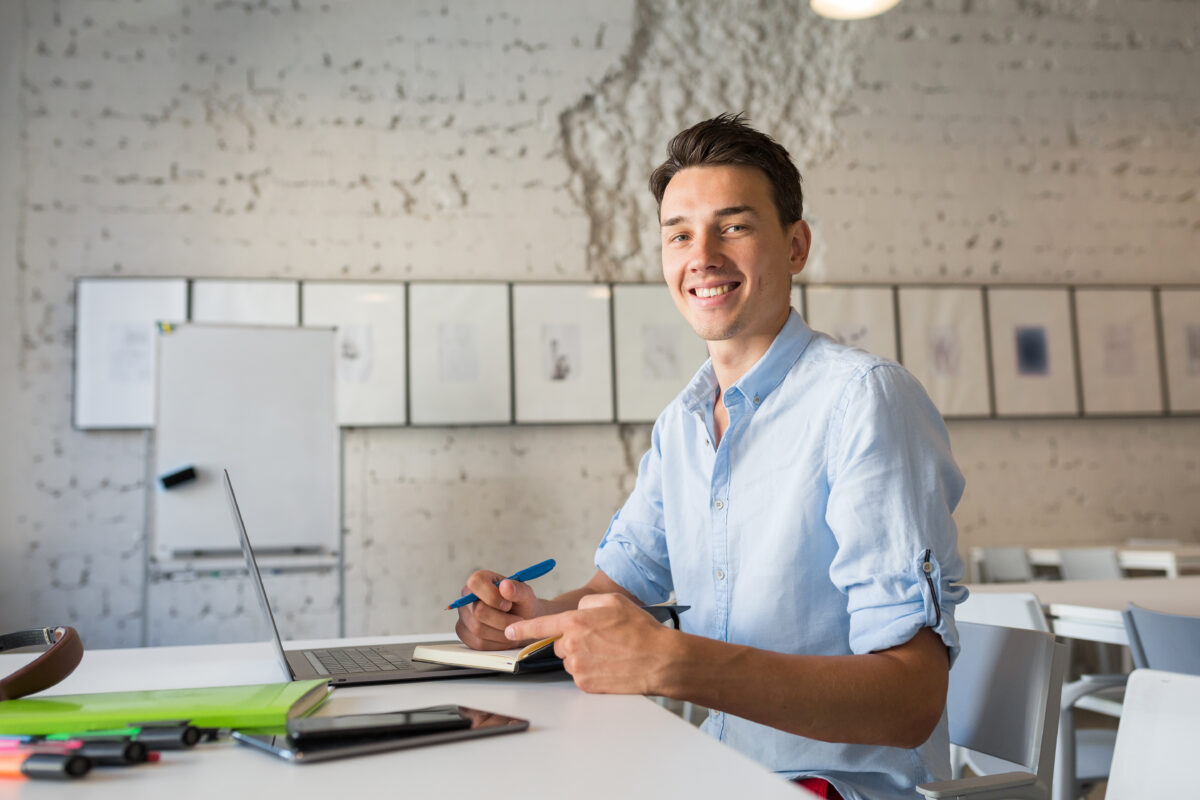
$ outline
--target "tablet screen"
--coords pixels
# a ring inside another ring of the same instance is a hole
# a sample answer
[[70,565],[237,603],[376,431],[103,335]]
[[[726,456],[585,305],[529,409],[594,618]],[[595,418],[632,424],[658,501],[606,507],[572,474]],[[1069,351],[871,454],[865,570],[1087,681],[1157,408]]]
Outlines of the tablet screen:
[[523,731],[530,725],[526,720],[467,707],[458,706],[459,713],[470,720],[470,726],[458,729],[403,735],[384,734],[367,736],[355,735],[328,737],[300,742],[290,738],[284,729],[261,729],[234,731],[233,736],[238,742],[270,753],[286,760],[298,763],[305,763],[359,755],[438,744],[465,739]]

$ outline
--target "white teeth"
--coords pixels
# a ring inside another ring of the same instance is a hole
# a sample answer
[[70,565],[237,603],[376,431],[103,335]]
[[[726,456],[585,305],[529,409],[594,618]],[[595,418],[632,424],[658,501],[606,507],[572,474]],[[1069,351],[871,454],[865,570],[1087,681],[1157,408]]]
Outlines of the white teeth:
[[727,284],[716,287],[706,288],[696,287],[695,292],[696,296],[702,298],[709,298],[721,295],[726,293],[732,289],[732,284]]

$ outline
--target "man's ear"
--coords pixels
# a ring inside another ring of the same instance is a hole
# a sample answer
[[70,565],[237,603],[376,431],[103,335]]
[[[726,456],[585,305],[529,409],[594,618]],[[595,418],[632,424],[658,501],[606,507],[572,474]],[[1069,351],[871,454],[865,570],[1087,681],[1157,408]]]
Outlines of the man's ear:
[[796,220],[789,229],[789,272],[793,275],[799,274],[806,264],[811,246],[811,230],[808,224],[803,220]]

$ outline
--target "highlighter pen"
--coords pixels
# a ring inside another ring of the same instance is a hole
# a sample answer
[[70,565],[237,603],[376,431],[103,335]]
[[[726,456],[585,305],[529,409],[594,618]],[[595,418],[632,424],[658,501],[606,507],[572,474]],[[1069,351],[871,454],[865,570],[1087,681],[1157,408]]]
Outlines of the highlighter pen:
[[[556,564],[555,560],[551,558],[521,570],[505,579],[524,582],[541,576],[552,570]],[[447,610],[453,610],[477,601],[478,597],[472,592],[456,600],[447,606]]]
[[82,777],[91,769],[92,763],[89,758],[73,753],[68,754],[48,753],[6,752],[0,754],[0,778],[23,778],[65,780]]
[[75,754],[89,758],[95,766],[130,766],[143,763],[150,759],[151,754],[143,743],[128,739],[94,739],[88,740],[70,739],[68,740],[45,740],[26,743],[16,743],[0,741],[0,754],[9,754],[13,752]]
[[132,740],[143,743],[146,747],[156,750],[174,750],[185,749],[193,746],[200,740],[200,730],[190,725],[167,727],[134,727],[78,732],[51,734],[45,737],[47,741],[57,741],[67,739],[89,740],[94,739],[115,739]]

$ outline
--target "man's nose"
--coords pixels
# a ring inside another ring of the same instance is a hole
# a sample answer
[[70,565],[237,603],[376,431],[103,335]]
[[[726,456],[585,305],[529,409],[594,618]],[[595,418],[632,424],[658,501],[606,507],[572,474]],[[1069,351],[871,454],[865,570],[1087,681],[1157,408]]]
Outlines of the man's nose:
[[704,232],[696,234],[693,243],[691,257],[689,261],[689,268],[695,271],[718,268],[722,265],[723,256],[719,237],[710,233]]

